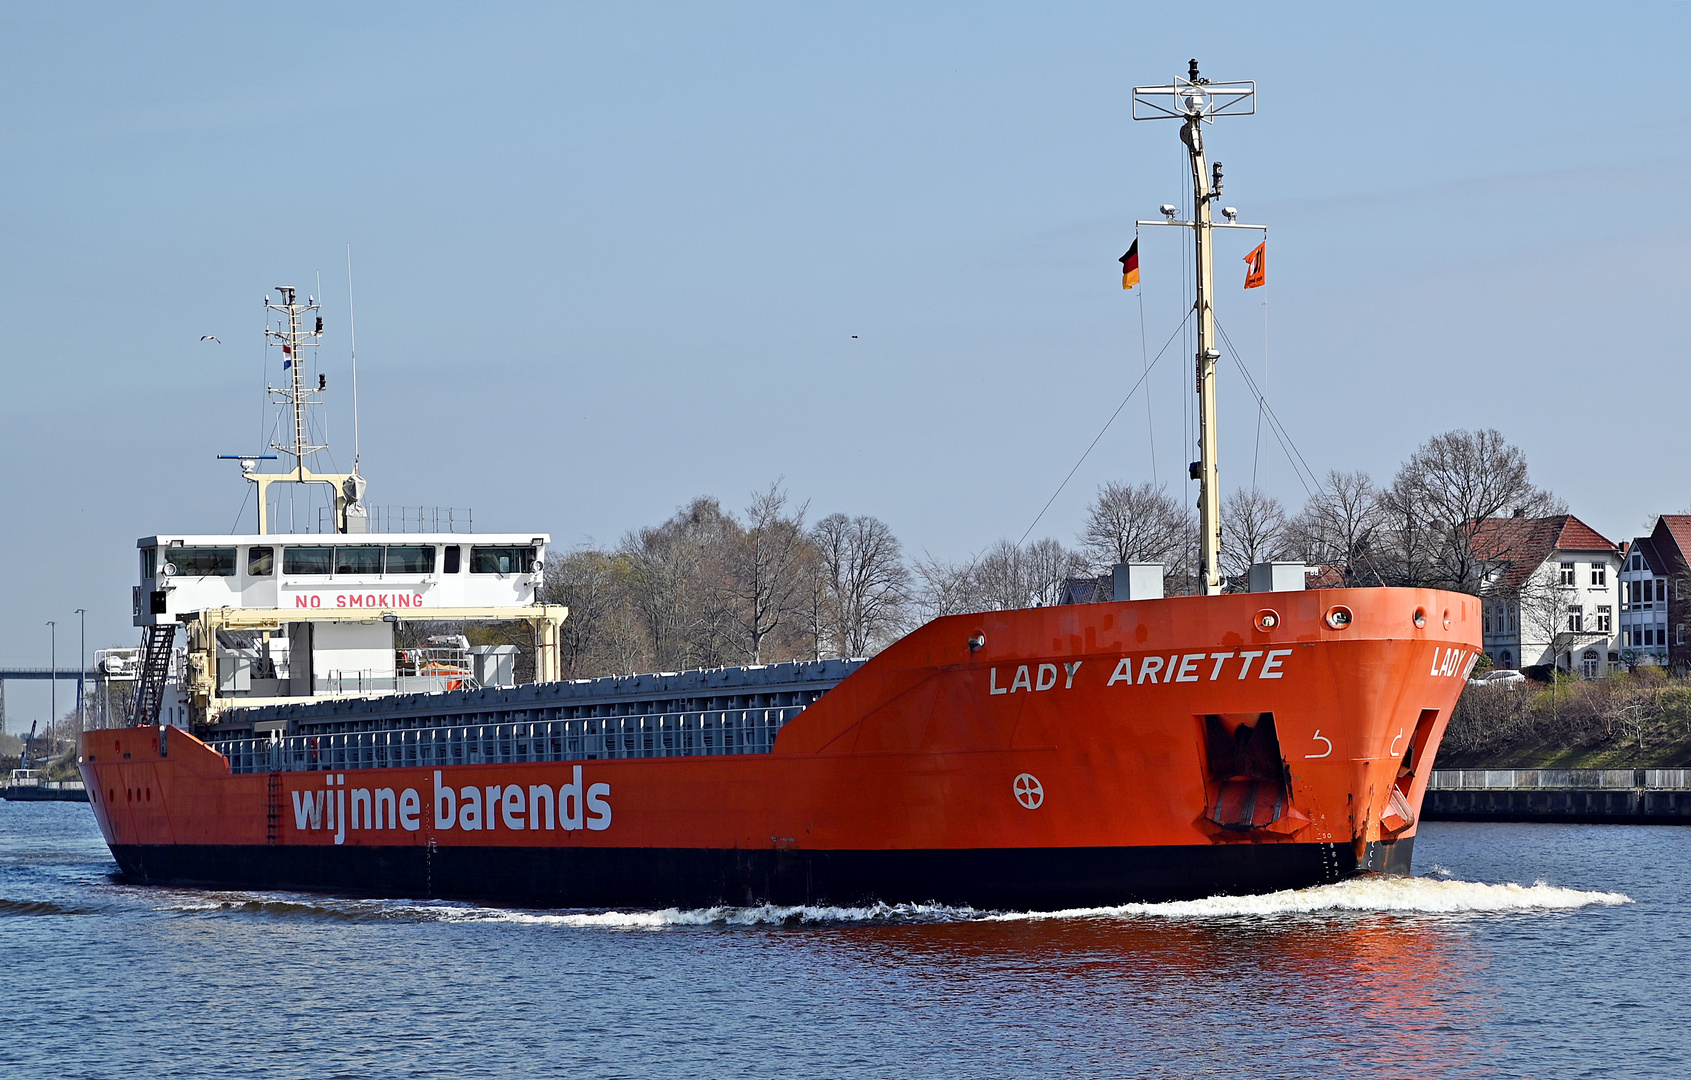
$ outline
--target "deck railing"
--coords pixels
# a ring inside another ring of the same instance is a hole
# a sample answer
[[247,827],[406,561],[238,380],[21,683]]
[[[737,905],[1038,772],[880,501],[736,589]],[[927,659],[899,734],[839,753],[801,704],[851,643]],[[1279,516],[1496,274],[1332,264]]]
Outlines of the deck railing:
[[50,781],[35,777],[11,779],[0,784],[0,788],[8,787],[15,788],[36,788],[44,790],[63,791],[82,791],[86,789],[83,781]]
[[779,708],[726,710],[501,724],[469,725],[336,734],[217,740],[209,744],[228,759],[233,773],[261,773],[281,771],[332,771],[392,767],[442,767],[450,765],[597,760],[630,758],[768,753],[780,728],[803,710],[802,706]]

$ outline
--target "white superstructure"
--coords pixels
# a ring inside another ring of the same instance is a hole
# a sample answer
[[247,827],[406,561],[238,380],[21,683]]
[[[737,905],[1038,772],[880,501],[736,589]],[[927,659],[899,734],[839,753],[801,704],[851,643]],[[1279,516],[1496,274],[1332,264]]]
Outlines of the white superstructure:
[[180,615],[208,608],[261,608],[288,611],[357,611],[373,608],[403,613],[414,609],[525,606],[535,603],[548,536],[531,534],[368,533],[364,534],[207,535],[161,534],[140,539],[140,577],[132,602],[135,626],[178,621]]
[[[287,423],[288,438],[271,446],[292,461],[284,471],[259,472],[264,456],[240,457],[243,477],[258,489],[258,533],[242,535],[158,534],[138,539],[139,575],[132,597],[133,624],[143,629],[134,723],[214,723],[224,709],[326,698],[436,692],[512,681],[516,645],[472,647],[464,633],[430,633],[426,644],[396,647],[396,631],[404,622],[459,623],[518,621],[530,623],[536,682],[558,678],[558,629],[568,610],[536,602],[549,537],[539,533],[372,532],[356,458],[350,473],[315,473],[306,462],[327,447],[314,442],[310,409],[321,402],[327,380],[302,377],[302,356],[325,332],[314,296],[300,304],[293,288],[279,285],[280,303],[265,297],[266,309],[281,317],[265,334],[282,351],[286,386],[269,388]],[[278,484],[327,488],[332,510],[332,533],[270,533],[269,489]],[[185,648],[176,649],[176,627],[186,630]]]

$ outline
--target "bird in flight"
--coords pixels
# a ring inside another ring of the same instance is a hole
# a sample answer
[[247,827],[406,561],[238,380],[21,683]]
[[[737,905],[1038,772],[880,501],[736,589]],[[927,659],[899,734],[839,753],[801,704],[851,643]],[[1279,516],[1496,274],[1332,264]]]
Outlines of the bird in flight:
[[209,335],[203,335],[200,339],[201,341],[210,340],[214,342],[221,343],[217,337],[207,334]]

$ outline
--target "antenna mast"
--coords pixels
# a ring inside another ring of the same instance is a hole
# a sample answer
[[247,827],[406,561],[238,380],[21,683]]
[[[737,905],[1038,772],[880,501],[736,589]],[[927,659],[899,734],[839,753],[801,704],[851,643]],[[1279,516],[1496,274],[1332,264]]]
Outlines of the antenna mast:
[[[242,458],[243,476],[258,486],[258,533],[269,533],[267,489],[272,483],[321,484],[331,488],[337,533],[365,532],[366,513],[361,501],[366,486],[355,465],[351,474],[316,473],[307,467],[307,459],[327,446],[310,442],[309,408],[322,402],[321,394],[326,391],[326,377],[321,374],[313,387],[303,372],[303,349],[318,347],[324,330],[321,306],[313,296],[304,303],[297,302],[297,290],[291,286],[276,286],[280,301],[276,304],[266,295],[265,308],[282,316],[275,327],[266,324],[266,337],[283,351],[283,369],[290,374],[286,386],[267,388],[274,402],[282,406],[291,416],[291,440],[272,443],[272,448],[294,459],[292,469],[279,473],[258,473],[258,457]],[[308,329],[307,319],[315,320]]]
[[354,450],[353,472],[357,472],[360,459],[358,393],[356,354],[356,339],[353,297],[352,263],[349,243],[347,249],[349,333],[351,366],[353,409]]
[[1220,356],[1214,338],[1212,229],[1217,228],[1263,228],[1232,223],[1233,211],[1228,207],[1229,223],[1218,225],[1212,222],[1211,202],[1222,196],[1222,164],[1207,165],[1201,127],[1217,116],[1255,114],[1255,82],[1214,83],[1200,76],[1197,60],[1192,59],[1187,77],[1162,86],[1134,87],[1134,120],[1181,119],[1181,140],[1188,147],[1193,183],[1193,221],[1174,221],[1174,207],[1164,207],[1167,222],[1140,221],[1139,225],[1173,225],[1192,229],[1195,239],[1197,350],[1195,360],[1195,387],[1199,400],[1199,460],[1189,466],[1190,477],[1199,481],[1200,575],[1205,595],[1217,595],[1224,589],[1220,568],[1221,522],[1217,456],[1215,365]]

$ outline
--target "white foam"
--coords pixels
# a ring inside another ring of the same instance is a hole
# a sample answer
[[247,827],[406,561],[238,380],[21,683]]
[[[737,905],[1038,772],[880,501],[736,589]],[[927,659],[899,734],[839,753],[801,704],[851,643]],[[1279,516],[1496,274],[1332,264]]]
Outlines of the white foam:
[[974,909],[933,904],[876,904],[861,907],[760,905],[747,907],[720,906],[696,909],[670,908],[652,911],[615,911],[546,913],[489,908],[431,909],[431,915],[444,921],[463,922],[497,921],[572,928],[597,929],[658,930],[675,927],[781,925],[896,921],[911,922],[943,922],[964,921],[980,917]]
[[1029,920],[1059,918],[1157,917],[1175,919],[1203,919],[1245,916],[1277,916],[1345,912],[1412,914],[1493,913],[1541,910],[1571,910],[1593,905],[1616,905],[1634,902],[1622,893],[1575,890],[1553,886],[1541,881],[1528,886],[1512,883],[1494,884],[1416,877],[1366,876],[1328,885],[1247,896],[1218,896],[1200,900],[1137,904],[1047,912],[1001,913],[982,916],[989,921]]
[[814,925],[885,922],[906,923],[1151,918],[1191,920],[1304,916],[1344,913],[1465,914],[1569,910],[1590,906],[1633,903],[1624,893],[1573,890],[1535,881],[1534,885],[1477,883],[1450,879],[1448,869],[1434,867],[1435,877],[1365,876],[1323,886],[1246,896],[1218,896],[1199,900],[1131,904],[1050,911],[994,912],[937,904],[875,904],[855,907],[782,905],[731,906],[643,911],[549,911],[492,907],[449,901],[339,899],[304,894],[172,892],[155,909],[187,915],[240,914],[375,921],[520,924],[541,927],[612,930],[661,930],[684,927]]

